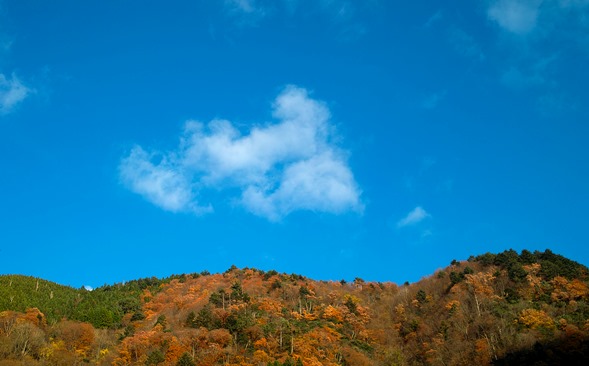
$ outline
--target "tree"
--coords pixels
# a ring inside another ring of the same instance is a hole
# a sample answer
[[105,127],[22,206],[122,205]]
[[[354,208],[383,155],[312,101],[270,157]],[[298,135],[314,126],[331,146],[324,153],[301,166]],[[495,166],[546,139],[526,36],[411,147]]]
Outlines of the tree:
[[165,357],[162,351],[158,349],[157,349],[149,353],[146,361],[146,365],[157,365],[165,361]]
[[242,286],[240,282],[235,282],[231,287],[232,291],[231,292],[231,297],[232,301],[241,301],[246,302],[246,303],[250,301],[250,298],[248,294],[244,292]]
[[164,329],[165,329],[167,325],[167,321],[166,316],[162,314],[163,315],[158,316],[158,317],[154,326],[161,325],[163,330]]
[[133,321],[139,321],[145,319],[145,315],[140,311],[136,311],[132,316],[130,320]]
[[12,330],[9,337],[9,341],[12,345],[12,354],[20,358],[21,357],[29,356],[38,357],[41,349],[45,343],[43,332],[37,327],[31,323],[27,322],[23,322],[21,323],[17,323]]
[[187,352],[185,352],[178,360],[176,364],[176,366],[196,366],[192,356]]
[[347,296],[347,298],[344,304],[349,310],[350,312],[356,314],[358,306],[356,302],[352,296]]
[[195,323],[196,315],[192,310],[188,315],[186,319],[185,324],[188,327],[195,327]]
[[[211,307],[207,304],[201,309],[192,321],[191,327],[196,328],[204,327],[210,330],[215,328],[215,319]],[[190,313],[189,316],[190,318]]]
[[85,316],[82,316],[81,319],[90,323],[97,328],[112,328],[117,326],[118,320],[113,311],[102,306],[96,308],[92,308],[87,311]]
[[427,297],[425,291],[422,289],[421,289],[417,292],[416,296],[416,300],[417,299],[419,303],[423,303],[426,302]]
[[55,330],[57,337],[65,342],[65,345],[68,350],[79,352],[85,354],[90,350],[94,342],[94,329],[90,324],[64,320],[58,324]]
[[454,285],[460,282],[464,279],[464,274],[459,272],[451,271],[449,276],[451,281],[452,285]]

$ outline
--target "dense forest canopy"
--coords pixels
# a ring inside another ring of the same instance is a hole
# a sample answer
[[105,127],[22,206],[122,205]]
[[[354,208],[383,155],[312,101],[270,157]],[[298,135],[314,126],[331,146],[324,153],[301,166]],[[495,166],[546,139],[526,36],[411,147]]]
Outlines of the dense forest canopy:
[[589,360],[589,272],[586,267],[548,250],[541,252],[507,250],[498,254],[487,253],[456,262],[413,284],[375,283],[357,278],[353,281],[315,281],[299,275],[232,267],[222,274],[199,273],[175,275],[163,279],[149,278],[103,286],[92,291],[64,286],[37,278],[15,275],[0,275],[0,365],[269,365],[469,365],[475,362],[482,365],[539,364],[586,364]]

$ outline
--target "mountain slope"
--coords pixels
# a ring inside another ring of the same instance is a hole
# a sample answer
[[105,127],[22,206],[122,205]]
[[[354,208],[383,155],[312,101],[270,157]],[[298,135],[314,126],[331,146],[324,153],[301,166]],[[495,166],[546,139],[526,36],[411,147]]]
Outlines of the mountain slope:
[[[147,279],[99,288],[91,292],[62,287],[39,280],[41,285],[37,289],[35,278],[0,276],[0,310],[19,310],[0,312],[0,360],[26,360],[29,365],[74,364],[85,360],[100,365],[302,365],[418,365],[533,364],[537,361],[552,364],[585,364],[589,356],[589,292],[587,268],[552,252],[509,251],[497,254],[486,254],[461,262],[455,261],[448,267],[414,284],[370,283],[358,278],[351,283],[311,280],[299,275],[232,267],[223,274],[197,274],[174,276],[163,280]],[[30,340],[24,347],[16,334],[26,323]],[[47,291],[54,291],[53,299],[47,300]],[[20,308],[13,306],[18,292]],[[23,313],[25,307],[40,309]],[[70,320],[56,319],[63,314]],[[6,296],[14,299],[7,305]]]

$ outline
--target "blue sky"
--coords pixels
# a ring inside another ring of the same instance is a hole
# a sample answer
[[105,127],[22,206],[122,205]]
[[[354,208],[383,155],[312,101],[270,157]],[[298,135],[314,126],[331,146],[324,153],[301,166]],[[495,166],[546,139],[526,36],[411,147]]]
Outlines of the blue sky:
[[0,273],[30,274],[73,286],[96,286],[143,277],[228,269],[232,264],[335,280],[416,281],[457,259],[508,249],[552,250],[588,265],[589,139],[589,0],[485,0],[392,2],[339,0],[81,1],[1,0],[0,9]]

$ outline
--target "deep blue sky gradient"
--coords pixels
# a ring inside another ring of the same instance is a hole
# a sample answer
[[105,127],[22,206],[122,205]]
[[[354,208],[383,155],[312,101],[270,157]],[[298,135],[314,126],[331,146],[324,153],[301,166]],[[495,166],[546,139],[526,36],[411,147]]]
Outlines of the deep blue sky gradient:
[[[589,2],[504,0],[439,2],[421,0],[412,2],[283,0],[279,1],[66,1],[4,0],[0,2],[0,58],[0,102],[18,80],[28,92],[13,105],[4,105],[0,118],[0,271],[38,276],[72,286],[97,286],[142,277],[227,269],[232,265],[299,273],[317,279],[355,279],[402,282],[415,281],[449,264],[452,259],[508,249],[552,250],[588,265],[589,139]],[[121,181],[120,166],[135,145],[150,151],[175,151],[186,120],[228,119],[246,136],[253,126],[277,122],[272,116],[273,101],[289,85],[296,85],[329,109],[337,147],[347,155],[347,164],[361,193],[362,210],[335,212],[296,210],[275,221],[252,213],[235,201],[237,187],[205,193],[216,212],[201,215],[163,210]],[[427,215],[405,226],[399,223],[418,207]]]

